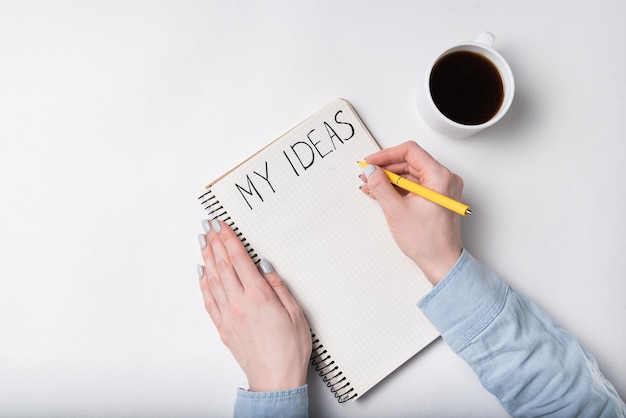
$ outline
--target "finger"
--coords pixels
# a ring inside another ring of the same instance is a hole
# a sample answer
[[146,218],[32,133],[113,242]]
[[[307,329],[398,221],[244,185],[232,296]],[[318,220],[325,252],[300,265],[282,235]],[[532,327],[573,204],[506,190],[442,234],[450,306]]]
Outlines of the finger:
[[382,169],[373,165],[369,165],[365,168],[364,173],[367,178],[367,183],[370,193],[380,204],[384,212],[386,212],[388,208],[396,207],[403,204],[402,196],[389,181],[389,179]]
[[366,183],[362,185],[359,188],[363,193],[369,196],[371,195],[369,187],[370,186]]
[[208,281],[205,273],[205,269],[203,265],[198,265],[198,270],[199,282],[202,296],[205,308],[216,327],[219,327],[221,323],[221,313],[218,304],[209,288]]
[[367,183],[367,179],[364,173],[361,173],[359,176],[360,179],[363,183],[359,188],[363,193],[371,197],[370,194],[369,186]]
[[295,314],[296,315],[301,313],[301,308],[289,290],[281,277],[275,271],[271,263],[267,259],[262,259],[259,264],[263,276],[276,295],[280,302],[293,319]]
[[202,256],[205,265],[204,270],[204,275],[200,279],[200,283],[202,287],[204,297],[204,292],[209,292],[213,301],[215,301],[217,307],[220,311],[224,309],[228,306],[228,298],[222,282],[216,271],[216,262],[214,253],[211,245],[208,245],[207,235],[201,234],[199,238]]
[[257,285],[258,283],[263,281],[256,266],[242,242],[235,232],[225,224],[219,234],[222,242],[227,252],[232,266],[240,282],[240,284],[245,289],[251,286]]
[[[383,168],[394,173],[414,182],[421,183],[419,177],[419,172],[414,168],[406,161],[401,161],[380,165]],[[360,178],[366,183],[365,175],[361,174]],[[367,157],[368,160],[371,157]]]
[[214,262],[211,268],[207,264],[207,273],[212,273],[216,275],[222,283],[229,300],[243,292],[243,288],[240,280],[233,266],[231,258],[225,245],[222,237],[228,238],[228,231],[233,232],[226,224],[218,220],[211,221],[211,230],[208,235],[208,241],[214,255]]

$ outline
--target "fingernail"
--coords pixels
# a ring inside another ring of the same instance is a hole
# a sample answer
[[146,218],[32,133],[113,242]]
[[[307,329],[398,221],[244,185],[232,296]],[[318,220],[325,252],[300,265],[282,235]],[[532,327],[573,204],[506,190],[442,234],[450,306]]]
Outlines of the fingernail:
[[270,273],[274,272],[274,269],[271,263],[266,259],[261,259],[259,263],[261,271],[264,273]]
[[211,228],[210,224],[208,220],[205,219],[201,221],[202,229],[203,227],[204,232],[208,234],[210,232]]
[[201,279],[204,275],[204,267],[201,265],[197,265],[197,269],[198,279]]
[[363,172],[363,173],[369,180],[370,175],[374,172],[376,168],[375,166],[370,164],[366,166]]
[[198,234],[198,238],[199,244],[201,249],[204,249],[206,247],[207,243],[206,238],[204,234]]
[[221,226],[218,220],[214,219],[212,222],[212,227],[215,231],[216,233],[220,233],[221,231]]

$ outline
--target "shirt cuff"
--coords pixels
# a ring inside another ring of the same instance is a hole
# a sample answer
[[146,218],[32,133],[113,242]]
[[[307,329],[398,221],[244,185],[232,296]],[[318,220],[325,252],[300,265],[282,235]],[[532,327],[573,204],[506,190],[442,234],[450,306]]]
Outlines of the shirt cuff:
[[489,325],[503,308],[509,287],[498,275],[474,258],[465,248],[461,255],[449,273],[426,295],[418,302],[418,306],[438,330],[449,346],[457,353],[463,350],[469,342]]
[[252,392],[242,389],[238,389],[235,403],[234,414],[235,418],[244,417],[308,417],[308,387],[306,383],[305,385],[295,388],[281,391],[267,392]]

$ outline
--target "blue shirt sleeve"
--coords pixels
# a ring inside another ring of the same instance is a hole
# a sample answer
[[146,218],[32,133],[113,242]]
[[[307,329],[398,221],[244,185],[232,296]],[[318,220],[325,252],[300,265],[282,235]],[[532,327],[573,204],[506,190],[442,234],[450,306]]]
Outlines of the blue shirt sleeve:
[[595,360],[578,341],[553,322],[548,315],[525,297],[509,287],[498,275],[475,259],[465,249],[456,264],[443,280],[418,302],[418,306],[437,328],[448,345],[470,365],[485,388],[495,395],[510,414],[516,417],[552,416],[557,417],[626,417],[626,407],[614,388],[602,375]]
[[308,387],[306,384],[300,387],[283,391],[267,392],[250,392],[242,389],[238,389],[235,403],[234,414],[234,418],[244,418],[248,417],[261,418],[304,418],[308,417]]

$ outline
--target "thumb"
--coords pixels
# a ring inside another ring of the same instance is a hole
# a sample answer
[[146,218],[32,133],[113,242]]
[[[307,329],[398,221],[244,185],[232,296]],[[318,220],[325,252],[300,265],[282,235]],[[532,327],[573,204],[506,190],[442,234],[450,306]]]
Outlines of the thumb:
[[364,171],[371,195],[378,201],[384,213],[388,213],[398,206],[403,204],[403,199],[402,197],[390,182],[387,176],[380,167],[373,165],[367,165]]

